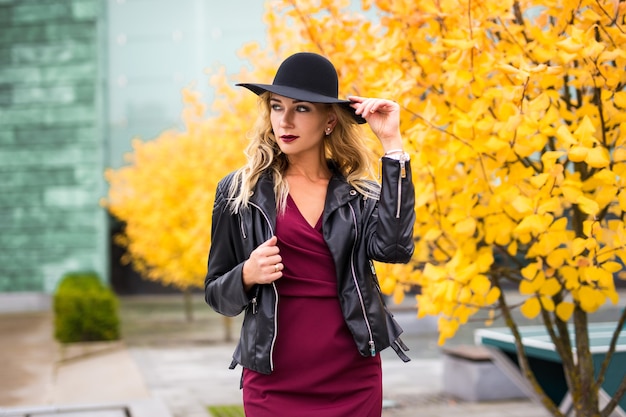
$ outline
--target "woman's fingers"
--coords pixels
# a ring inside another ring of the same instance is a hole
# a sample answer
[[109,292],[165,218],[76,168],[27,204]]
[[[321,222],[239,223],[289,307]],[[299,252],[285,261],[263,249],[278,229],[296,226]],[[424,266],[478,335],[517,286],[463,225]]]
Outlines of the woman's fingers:
[[351,105],[355,110],[355,114],[362,115],[365,119],[371,114],[378,112],[383,113],[391,113],[400,109],[396,102],[390,100],[378,98],[368,98],[357,96],[349,96],[348,99],[352,102]]
[[279,253],[280,251],[277,245],[277,238],[273,236],[252,251],[249,258],[244,265],[243,280],[246,285],[261,284],[265,284],[270,283],[282,277],[282,271],[285,267],[282,263],[282,258]]

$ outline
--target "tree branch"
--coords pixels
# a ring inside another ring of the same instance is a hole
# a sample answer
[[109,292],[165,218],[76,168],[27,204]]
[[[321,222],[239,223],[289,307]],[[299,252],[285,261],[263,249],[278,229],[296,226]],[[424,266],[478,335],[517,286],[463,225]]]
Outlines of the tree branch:
[[570,387],[570,393],[572,397],[574,406],[577,411],[584,410],[588,412],[592,410],[598,410],[599,406],[598,399],[598,391],[594,389],[595,381],[593,360],[591,355],[588,328],[588,320],[587,313],[577,304],[574,310],[574,321],[575,339],[577,363],[578,372],[573,376],[578,376],[577,380],[574,378],[577,383],[572,387]]
[[[503,314],[504,320],[507,326],[511,331],[514,339],[518,362],[522,373],[526,379],[531,385],[535,391],[539,396],[541,402],[548,411],[555,417],[565,417],[552,400],[545,392],[537,380],[531,368],[522,342],[522,338],[517,325],[508,306],[504,292],[500,290],[499,307]],[[495,276],[497,288],[502,288],[499,284],[499,278]]]
[[[615,351],[619,336],[626,322],[626,308],[623,310],[611,339],[607,353],[602,363],[596,383],[598,390],[602,385],[610,362]],[[626,374],[620,384],[616,392],[612,396],[611,400],[605,406],[601,411],[601,417],[609,417],[616,407],[621,399],[626,393]]]

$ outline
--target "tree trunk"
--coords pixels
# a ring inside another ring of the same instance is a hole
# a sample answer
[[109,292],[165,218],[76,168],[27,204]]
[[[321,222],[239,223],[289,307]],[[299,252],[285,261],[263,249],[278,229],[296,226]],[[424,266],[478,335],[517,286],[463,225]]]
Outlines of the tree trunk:
[[[558,407],[544,391],[536,378],[532,370],[522,342],[522,338],[517,325],[513,317],[508,303],[507,302],[503,291],[501,290],[499,300],[499,307],[502,313],[506,325],[511,331],[514,338],[518,361],[522,375],[529,383],[537,394],[541,403],[550,414],[555,417],[564,417]],[[496,285],[499,286],[498,277],[496,277]]]
[[578,378],[578,382],[573,389],[570,387],[576,417],[600,417],[598,397],[598,390],[595,384],[595,374],[593,360],[590,350],[588,330],[588,322],[587,313],[582,310],[579,306],[576,306],[574,312],[574,323],[577,364],[577,369],[574,370],[579,376],[572,375],[572,379]]
[[185,318],[188,323],[193,322],[194,318],[193,314],[193,310],[192,295],[190,290],[189,289],[185,289],[184,291],[183,289],[183,298],[185,314]]
[[225,316],[223,317],[224,329],[224,337],[226,342],[230,342],[233,340],[232,335],[232,317]]

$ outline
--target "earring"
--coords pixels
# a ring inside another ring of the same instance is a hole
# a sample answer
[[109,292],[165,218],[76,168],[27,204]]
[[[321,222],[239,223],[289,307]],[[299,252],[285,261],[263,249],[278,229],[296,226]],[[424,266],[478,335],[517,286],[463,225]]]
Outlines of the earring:
[[326,131],[326,136],[330,135],[331,131],[332,133],[332,128],[328,127],[327,129],[326,127],[325,133]]

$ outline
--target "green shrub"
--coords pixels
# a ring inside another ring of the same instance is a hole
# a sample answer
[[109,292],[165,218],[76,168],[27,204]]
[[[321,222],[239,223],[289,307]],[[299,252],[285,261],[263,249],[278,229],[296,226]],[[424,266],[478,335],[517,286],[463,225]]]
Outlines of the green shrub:
[[62,343],[89,341],[103,341],[119,339],[118,299],[112,291],[103,284],[96,273],[89,272],[83,273],[78,272],[67,274],[62,278],[54,294],[55,338]]

